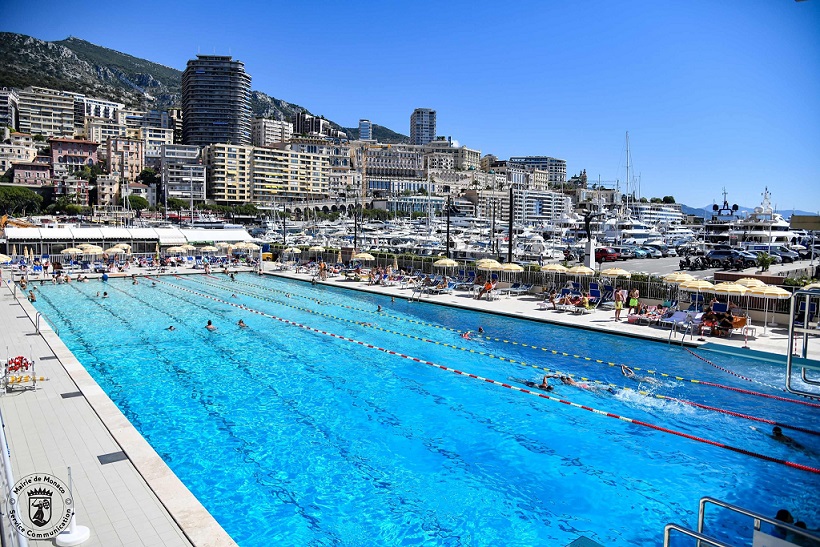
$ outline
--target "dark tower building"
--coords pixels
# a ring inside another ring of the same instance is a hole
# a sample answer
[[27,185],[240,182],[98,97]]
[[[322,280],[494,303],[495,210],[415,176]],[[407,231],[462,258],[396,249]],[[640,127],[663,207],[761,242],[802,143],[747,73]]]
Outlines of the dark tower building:
[[234,60],[229,56],[197,55],[197,59],[188,61],[182,80],[183,142],[187,145],[203,146],[216,143],[228,143],[248,146],[251,142],[251,110],[250,105],[251,77],[244,71],[244,63]]

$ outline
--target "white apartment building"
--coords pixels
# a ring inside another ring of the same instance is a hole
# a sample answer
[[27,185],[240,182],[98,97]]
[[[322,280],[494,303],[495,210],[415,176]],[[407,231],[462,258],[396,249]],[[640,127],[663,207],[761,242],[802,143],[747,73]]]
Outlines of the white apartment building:
[[[0,142],[0,174],[4,174],[11,168],[13,163],[28,163],[33,161],[37,154],[37,148],[31,136],[24,134],[15,132],[10,134]],[[5,140],[10,140],[9,144],[5,144]]]
[[260,147],[280,143],[286,143],[291,140],[293,133],[293,124],[286,121],[258,117],[253,119],[251,127],[252,145]]
[[118,204],[118,199],[121,193],[121,183],[118,177],[112,176],[99,176],[97,179],[97,205],[108,206],[113,206]]
[[418,108],[411,114],[410,121],[410,144],[415,145],[424,145],[429,143],[435,139],[436,135],[436,111],[428,108]]
[[449,139],[438,139],[430,142],[423,146],[422,149],[425,154],[432,153],[453,155],[454,164],[452,168],[464,170],[475,169],[480,169],[481,158],[479,150],[470,149],[465,146],[454,147]]
[[164,144],[160,150],[160,170],[162,178],[163,195],[158,197],[166,205],[168,198],[182,199],[187,202],[202,203],[206,198],[206,167],[202,162],[202,150],[196,145]]
[[[318,154],[327,158],[330,168],[327,195],[334,198],[347,193],[356,185],[357,178],[352,157],[352,148],[350,143],[336,139],[308,138],[296,138],[291,140],[290,150],[302,153]],[[282,145],[278,148],[287,148]]]
[[682,224],[684,216],[680,204],[648,203],[630,202],[629,207],[632,212],[632,216],[645,223],[651,226],[663,225]]
[[98,157],[103,158],[108,158],[107,147],[108,138],[126,138],[126,127],[107,118],[93,117],[85,117],[83,129],[78,133],[78,137],[101,144],[98,148]]
[[572,212],[572,201],[570,197],[558,192],[539,190],[522,189],[513,191],[514,201],[514,221],[523,224],[548,224]]
[[74,96],[74,116],[75,130],[82,130],[85,125],[85,117],[101,118],[106,120],[110,123],[116,123],[118,120],[118,112],[126,107],[124,104],[106,100],[88,97],[79,94]]
[[143,142],[143,146],[145,158],[145,166],[153,168],[156,170],[160,169],[160,164],[163,145],[172,145],[174,137],[174,130],[169,128],[144,127],[139,128],[139,140]]
[[74,98],[76,94],[33,86],[31,86],[19,92],[18,96],[19,116],[19,129],[21,133],[58,137],[72,138],[74,134]]
[[512,157],[507,161],[508,168],[518,168],[530,171],[536,169],[549,172],[549,182],[554,186],[560,185],[566,182],[566,161],[561,159],[554,158],[546,156],[526,156],[522,157]]
[[0,87],[0,127],[9,127],[16,131],[19,124],[19,97],[17,91],[12,88]]

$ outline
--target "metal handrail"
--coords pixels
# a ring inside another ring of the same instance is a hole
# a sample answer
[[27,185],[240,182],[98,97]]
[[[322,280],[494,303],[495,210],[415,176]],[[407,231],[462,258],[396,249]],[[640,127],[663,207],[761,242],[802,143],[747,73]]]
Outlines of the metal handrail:
[[772,525],[807,538],[814,540],[820,539],[815,535],[810,533],[805,529],[796,527],[792,525],[728,503],[709,497],[702,497],[699,504],[698,532],[702,534],[704,526],[706,505],[710,503],[740,514],[754,518],[754,529],[759,531],[761,522],[765,522]]
[[59,332],[56,326],[45,316],[41,313],[37,311],[35,318],[35,328],[37,334],[41,334],[40,327],[40,318],[44,319],[45,321],[59,337]]
[[[790,318],[788,342],[786,366],[785,387],[788,392],[807,397],[816,399],[820,398],[817,393],[798,388],[792,386],[792,379],[793,361],[795,346],[795,332],[802,332],[802,351],[800,357],[807,358],[807,352],[809,340],[809,335],[807,329],[810,316],[810,307],[814,302],[811,301],[819,295],[816,291],[802,289],[795,292],[790,303]],[[795,326],[795,312],[798,301],[802,299],[805,307],[803,315],[803,325],[807,328],[798,329]],[[820,385],[820,381],[808,378],[806,367],[801,367],[801,378],[804,383],[816,386]]]
[[685,535],[693,538],[699,540],[699,545],[703,546],[703,545],[715,547],[733,547],[733,546],[695,531],[683,527],[679,525],[670,523],[665,526],[664,531],[664,547],[669,547],[669,543],[671,539],[671,535],[672,531],[677,531]]
[[[3,472],[2,479],[4,483],[4,489],[8,489],[8,492],[3,492],[3,501],[0,502],[4,509],[8,509],[5,504],[5,500],[9,499],[16,504],[17,500],[17,496],[13,493],[12,489],[15,483],[11,466],[10,455],[10,451],[5,433],[5,422],[0,411],[0,450],[2,454],[1,460],[3,468]],[[15,529],[15,533],[6,538],[6,532],[11,533],[11,529],[6,530],[5,523],[0,521],[2,529],[2,541],[4,546],[6,543],[6,539],[8,539],[18,547],[28,547],[27,537],[18,529]]]

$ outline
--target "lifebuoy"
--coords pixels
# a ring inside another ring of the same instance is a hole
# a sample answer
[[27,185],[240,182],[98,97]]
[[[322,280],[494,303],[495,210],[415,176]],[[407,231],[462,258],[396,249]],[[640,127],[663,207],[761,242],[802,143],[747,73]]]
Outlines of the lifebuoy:
[[8,359],[6,365],[7,370],[11,372],[15,372],[21,370],[28,370],[33,363],[29,361],[26,357],[22,356],[18,356],[16,357]]

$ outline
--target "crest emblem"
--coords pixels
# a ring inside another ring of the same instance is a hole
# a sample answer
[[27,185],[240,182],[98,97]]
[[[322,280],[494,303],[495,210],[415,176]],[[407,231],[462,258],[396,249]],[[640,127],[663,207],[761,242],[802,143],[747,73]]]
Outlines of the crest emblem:
[[28,492],[29,508],[29,517],[32,523],[39,527],[43,527],[51,520],[52,512],[52,491],[45,488],[39,488]]

